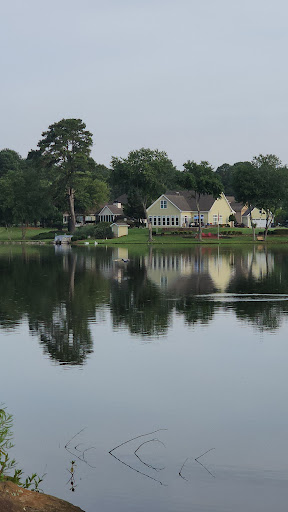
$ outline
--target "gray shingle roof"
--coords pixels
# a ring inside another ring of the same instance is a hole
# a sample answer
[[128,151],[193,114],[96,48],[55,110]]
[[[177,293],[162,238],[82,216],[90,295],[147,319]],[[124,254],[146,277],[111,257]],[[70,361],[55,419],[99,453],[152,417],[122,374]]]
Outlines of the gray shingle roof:
[[107,205],[103,206],[99,212],[100,213],[105,207],[109,208],[109,209],[113,215],[123,215],[123,209],[122,207],[118,208],[116,205],[112,204],[105,204]]
[[230,204],[232,208],[235,212],[241,212],[243,208],[245,205],[243,203],[239,202],[236,201],[234,196],[226,196],[226,197]]
[[[164,195],[176,206],[182,211],[197,211],[196,199],[193,196],[193,191],[181,190],[183,191],[167,191]],[[200,210],[204,212],[210,210],[215,201],[212,195],[202,195],[200,198]]]

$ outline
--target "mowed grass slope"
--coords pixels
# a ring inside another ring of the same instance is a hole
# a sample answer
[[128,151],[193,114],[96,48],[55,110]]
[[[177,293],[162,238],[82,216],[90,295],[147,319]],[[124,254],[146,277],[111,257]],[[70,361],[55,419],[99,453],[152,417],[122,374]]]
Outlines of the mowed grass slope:
[[[162,236],[160,229],[158,235],[153,235],[153,245],[164,245],[200,244],[198,243],[209,244],[254,243],[253,239],[252,230],[248,228],[220,228],[220,233],[228,238],[203,238],[202,243],[195,237],[196,231],[184,233],[176,235],[166,233]],[[102,245],[135,245],[148,243],[148,228],[129,228],[128,235],[119,238],[100,240],[90,239],[74,242],[74,244],[81,245],[85,244],[94,245],[95,240]],[[0,227],[0,243],[18,242],[22,241],[22,230],[19,226],[10,228]],[[281,230],[277,227],[277,235],[268,235],[267,239],[267,243],[288,243],[288,229],[282,228]],[[38,228],[30,227],[26,229],[25,239],[28,243],[32,241],[34,236],[40,233],[44,234],[53,231],[53,228]],[[203,229],[204,234],[210,233],[216,235],[217,233],[217,227],[211,227]],[[42,242],[52,243],[51,235],[50,238],[41,237]],[[258,229],[256,233],[263,233],[263,229]]]
[[[22,239],[22,231],[21,227],[10,227],[6,228],[4,227],[0,227],[0,241],[21,241]],[[39,233],[43,233],[51,231],[51,228],[39,228],[29,227],[26,229],[25,238],[27,240],[32,240],[30,239]]]

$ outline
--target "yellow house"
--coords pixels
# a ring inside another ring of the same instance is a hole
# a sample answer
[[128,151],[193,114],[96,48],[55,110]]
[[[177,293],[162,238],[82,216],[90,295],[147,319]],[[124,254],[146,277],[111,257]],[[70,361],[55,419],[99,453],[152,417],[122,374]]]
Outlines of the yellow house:
[[[199,222],[196,201],[191,191],[169,191],[159,197],[152,205],[147,208],[148,217],[153,227],[164,227],[168,228],[183,227],[188,227],[191,225],[195,225]],[[200,199],[200,212],[201,222],[205,225],[227,224],[229,223],[229,216],[235,213],[225,195],[222,193],[219,199],[215,199],[210,195],[203,195]]]
[[[242,216],[242,221],[244,225],[250,228],[252,227],[251,224],[250,213],[251,213],[253,225],[254,223],[256,228],[265,228],[266,226],[266,211],[258,209],[257,207],[252,207],[252,209],[247,209],[243,215]],[[273,216],[271,213],[269,216],[269,225],[274,220]]]

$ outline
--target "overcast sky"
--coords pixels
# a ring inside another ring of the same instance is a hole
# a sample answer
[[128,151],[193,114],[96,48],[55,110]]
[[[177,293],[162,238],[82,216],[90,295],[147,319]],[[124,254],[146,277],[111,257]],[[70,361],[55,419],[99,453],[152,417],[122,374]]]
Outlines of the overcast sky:
[[215,167],[225,162],[232,163],[241,160],[249,160],[260,153],[275,153],[284,163],[288,163],[287,116],[288,74],[287,62],[288,34],[288,4],[285,0],[51,0],[2,0],[0,10],[1,65],[0,128],[0,149],[7,147],[16,150],[25,158],[29,149],[35,149],[43,131],[51,124],[63,118],[81,118],[93,134],[94,145],[92,155],[97,162],[108,165],[112,155],[125,157],[130,150],[142,147],[164,150],[180,169],[186,160],[207,160]]

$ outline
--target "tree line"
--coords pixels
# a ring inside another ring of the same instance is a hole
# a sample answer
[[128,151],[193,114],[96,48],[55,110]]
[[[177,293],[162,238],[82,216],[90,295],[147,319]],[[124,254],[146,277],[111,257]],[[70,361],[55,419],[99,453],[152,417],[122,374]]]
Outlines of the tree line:
[[260,155],[251,161],[238,162],[232,165],[226,163],[214,170],[208,162],[203,160],[199,163],[189,160],[183,164],[183,172],[177,169],[165,151],[154,150],[147,148],[131,151],[126,158],[112,157],[110,168],[95,162],[91,155],[93,137],[81,119],[63,119],[52,124],[43,132],[36,149],[30,151],[24,160],[15,150],[3,149],[0,153],[0,223],[5,226],[16,224],[26,225],[40,222],[43,226],[47,225],[62,224],[62,212],[69,211],[69,231],[74,233],[76,220],[75,212],[85,214],[96,210],[106,202],[122,194],[127,194],[127,203],[125,207],[125,214],[136,219],[147,219],[150,234],[152,238],[152,227],[147,216],[147,208],[161,194],[169,189],[177,190],[188,189],[195,198],[200,219],[199,199],[202,195],[211,194],[217,199],[223,190],[226,195],[234,195],[237,201],[246,204],[251,209],[254,205],[267,213],[266,234],[273,215],[285,219],[288,211],[288,169],[276,155]]

